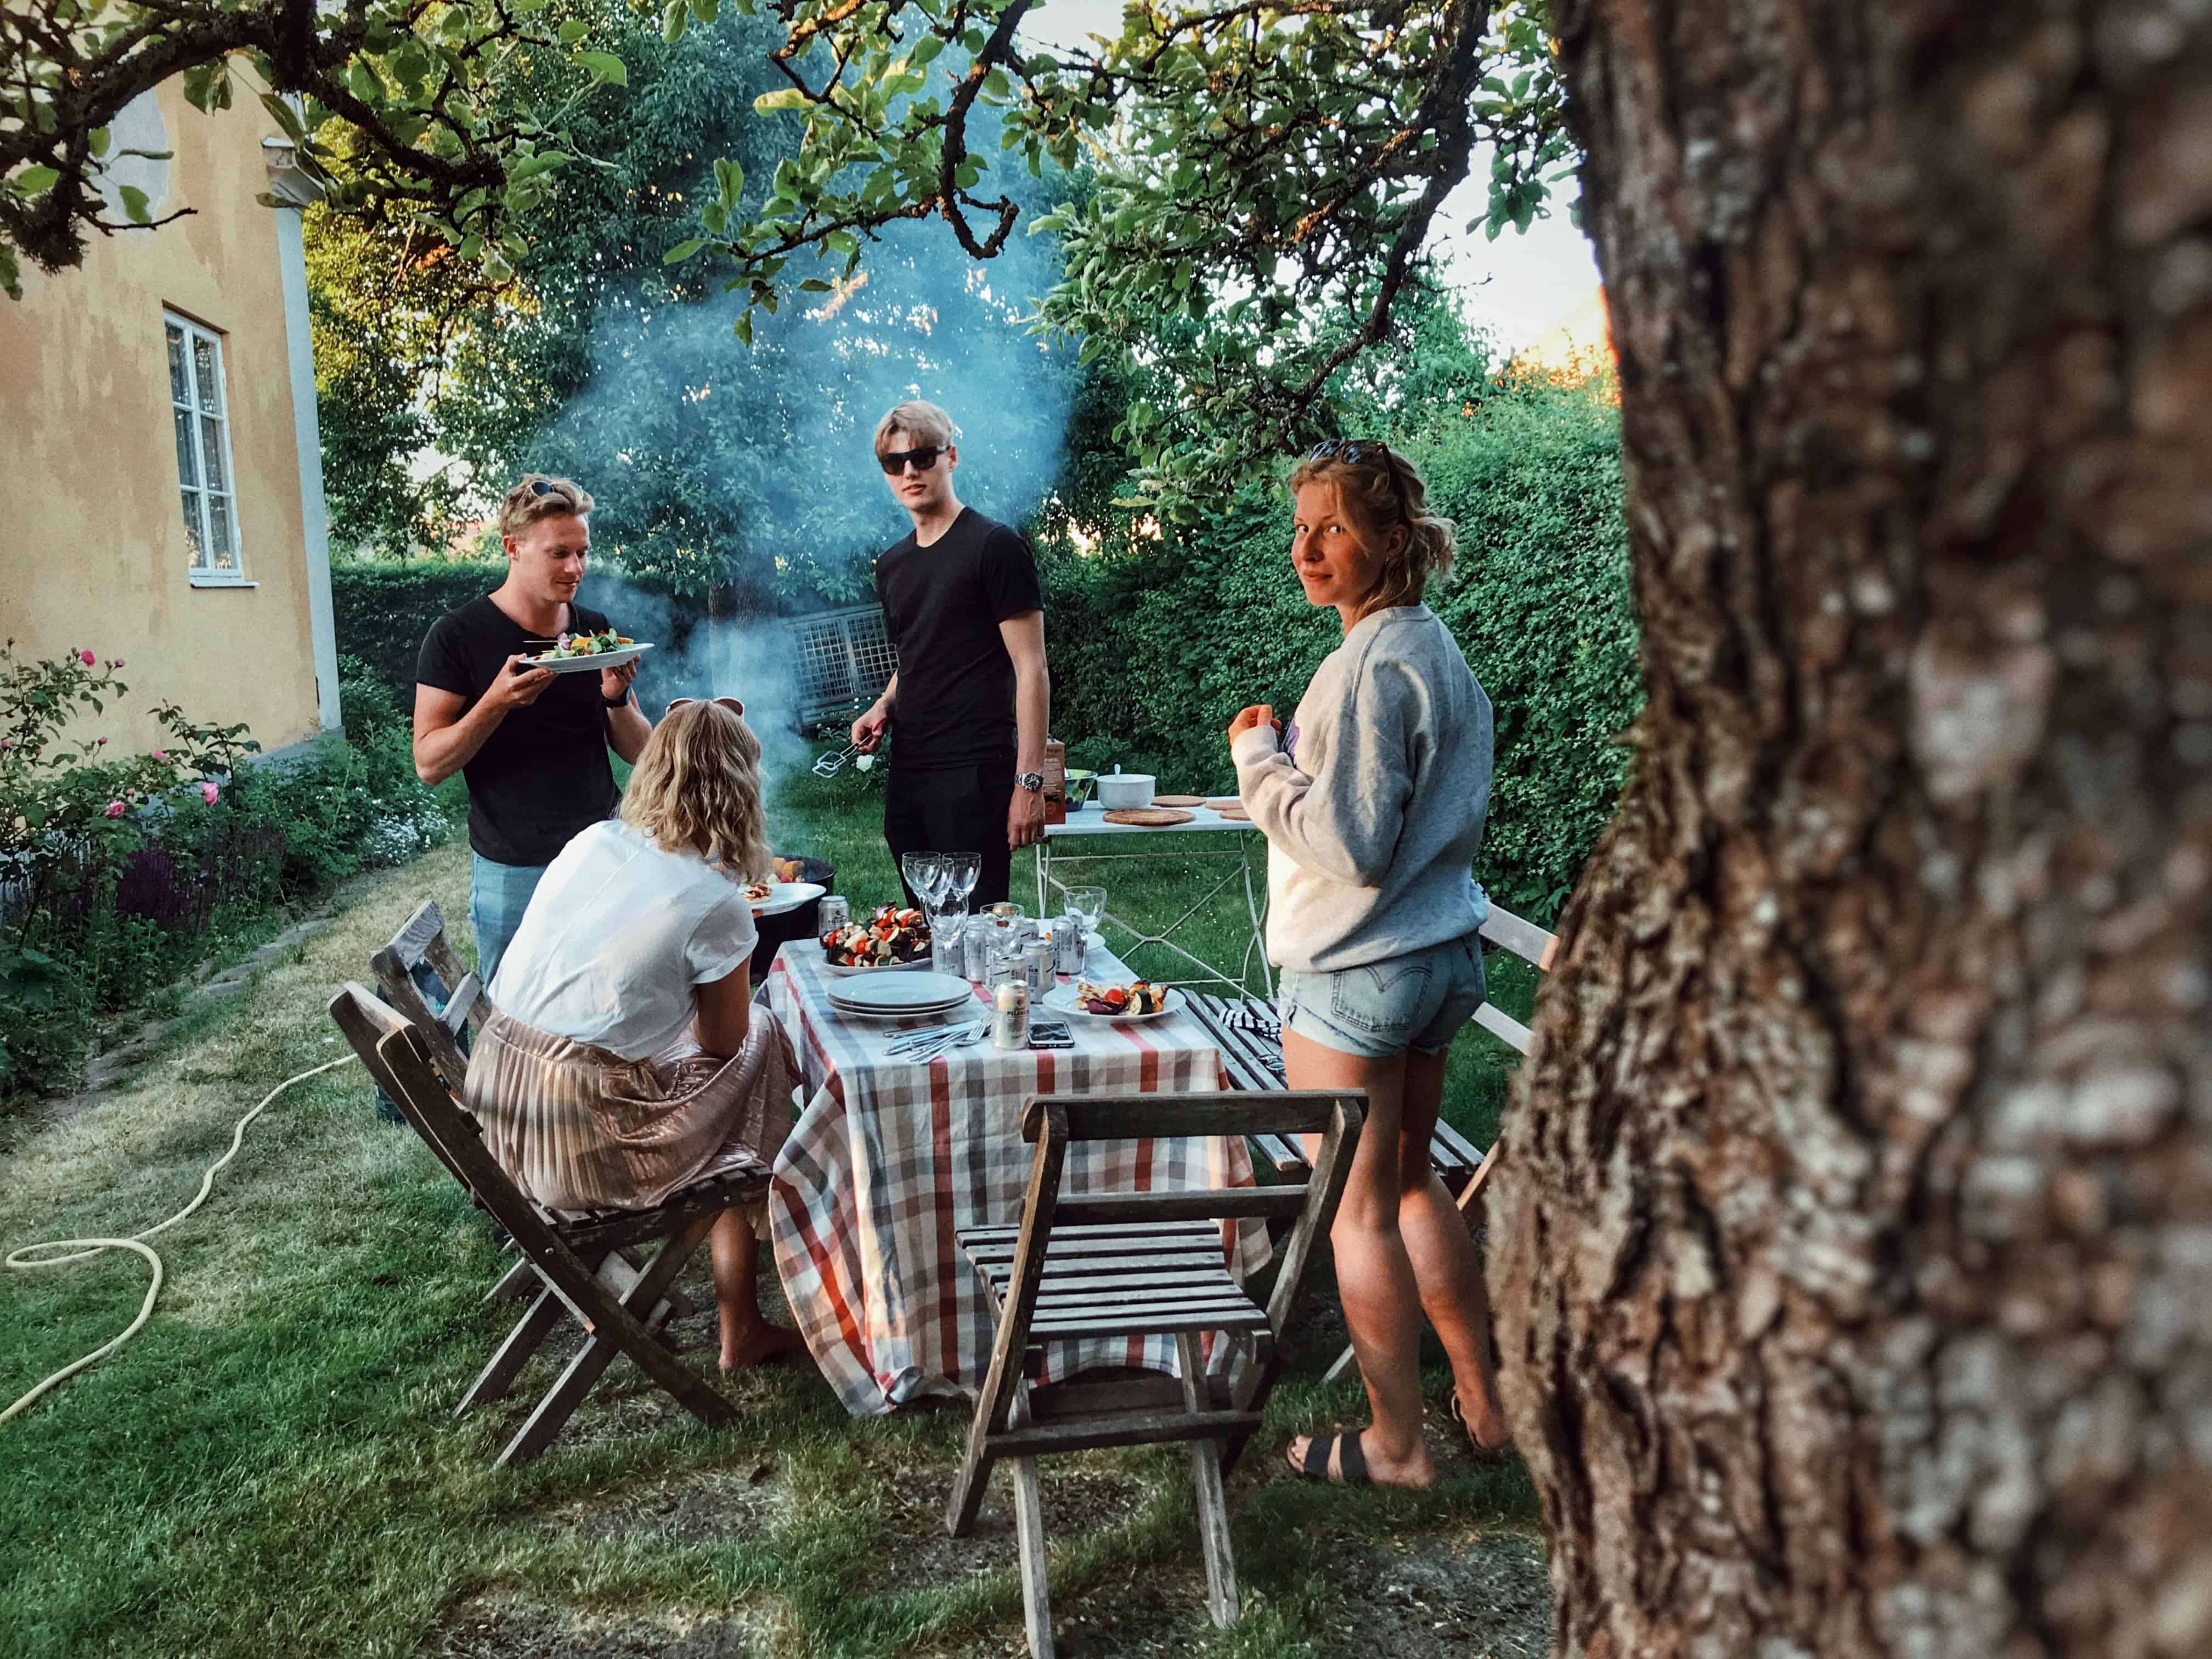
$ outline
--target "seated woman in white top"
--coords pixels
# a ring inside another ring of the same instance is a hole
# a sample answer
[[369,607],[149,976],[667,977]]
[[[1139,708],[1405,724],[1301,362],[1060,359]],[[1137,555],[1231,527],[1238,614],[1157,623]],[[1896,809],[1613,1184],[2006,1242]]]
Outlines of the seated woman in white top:
[[[769,1164],[789,1129],[795,1061],[775,1016],[750,1004],[749,963],[757,937],[744,882],[769,872],[758,767],[760,746],[732,700],[674,705],[647,741],[626,788],[619,816],[580,832],[549,866],[487,992],[494,1008],[472,1054],[465,1091],[490,1150],[529,1197],[550,1209],[647,1208],[708,1176]],[[756,1299],[757,1242],[750,1217],[733,1210],[718,1218],[710,1237],[725,1370],[778,1356],[799,1346],[797,1334],[767,1322]]]

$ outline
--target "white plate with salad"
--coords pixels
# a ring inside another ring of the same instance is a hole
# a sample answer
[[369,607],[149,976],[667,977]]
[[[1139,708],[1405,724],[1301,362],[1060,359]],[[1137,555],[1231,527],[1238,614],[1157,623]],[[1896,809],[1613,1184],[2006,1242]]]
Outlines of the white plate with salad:
[[550,648],[523,657],[522,661],[531,667],[547,669],[556,673],[572,673],[618,667],[637,659],[654,647],[650,643],[640,643],[610,629],[596,634],[562,635]]

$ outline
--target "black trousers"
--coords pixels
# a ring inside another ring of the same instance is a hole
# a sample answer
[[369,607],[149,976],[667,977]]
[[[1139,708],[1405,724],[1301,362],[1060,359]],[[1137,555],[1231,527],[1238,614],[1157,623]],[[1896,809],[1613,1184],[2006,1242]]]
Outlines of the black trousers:
[[[1012,760],[1006,763],[926,770],[893,765],[886,792],[884,835],[896,865],[907,852],[977,853],[981,860],[979,878],[969,901],[971,914],[1009,896],[1011,852],[1007,844],[1006,823],[1014,783]],[[908,904],[919,905],[919,897],[906,888]]]

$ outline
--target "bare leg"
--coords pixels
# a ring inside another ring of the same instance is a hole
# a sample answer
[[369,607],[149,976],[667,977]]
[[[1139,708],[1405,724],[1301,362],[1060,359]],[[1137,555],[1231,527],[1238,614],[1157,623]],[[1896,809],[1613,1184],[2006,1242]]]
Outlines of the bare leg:
[[1446,1054],[1407,1052],[1400,1140],[1400,1228],[1419,1290],[1421,1305],[1450,1358],[1460,1407],[1479,1444],[1486,1449],[1504,1445],[1510,1435],[1496,1402],[1486,1291],[1478,1255],[1463,1213],[1456,1207],[1430,1160],[1430,1141],[1442,1100]]
[[[1345,1054],[1285,1030],[1282,1037],[1287,1086],[1294,1090],[1360,1087],[1368,1092],[1368,1113],[1331,1233],[1340,1299],[1373,1415],[1358,1443],[1370,1474],[1378,1484],[1432,1486],[1436,1474],[1425,1443],[1419,1376],[1419,1292],[1400,1227],[1399,1132],[1407,1059],[1403,1054],[1378,1059]],[[1293,1463],[1303,1461],[1307,1437],[1299,1437],[1289,1449]],[[1331,1470],[1336,1469],[1340,1453],[1332,1454]]]
[[720,1367],[726,1371],[777,1358],[803,1346],[799,1334],[769,1322],[759,1306],[757,1283],[758,1246],[750,1214],[732,1208],[717,1217],[709,1237],[720,1331]]

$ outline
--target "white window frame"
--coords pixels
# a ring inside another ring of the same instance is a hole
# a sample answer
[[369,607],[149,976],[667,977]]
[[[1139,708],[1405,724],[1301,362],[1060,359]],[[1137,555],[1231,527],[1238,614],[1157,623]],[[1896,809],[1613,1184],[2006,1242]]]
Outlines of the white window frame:
[[[169,330],[177,330],[182,337],[188,372],[197,392],[198,362],[197,342],[208,343],[214,365],[217,410],[210,416],[195,399],[188,410],[176,400],[173,380],[170,381],[172,420],[170,437],[173,451],[175,417],[179,410],[190,414],[188,426],[198,481],[188,484],[180,475],[178,483],[180,508],[188,492],[198,516],[197,526],[186,520],[188,543],[198,555],[188,566],[189,581],[192,586],[252,586],[245,571],[242,534],[238,507],[238,485],[231,441],[230,404],[222,333],[179,313],[164,309],[163,368],[168,372]],[[227,568],[215,562],[210,499],[217,496],[228,501],[231,562]],[[222,473],[228,488],[219,491],[210,489],[204,422],[212,418],[220,431]]]

